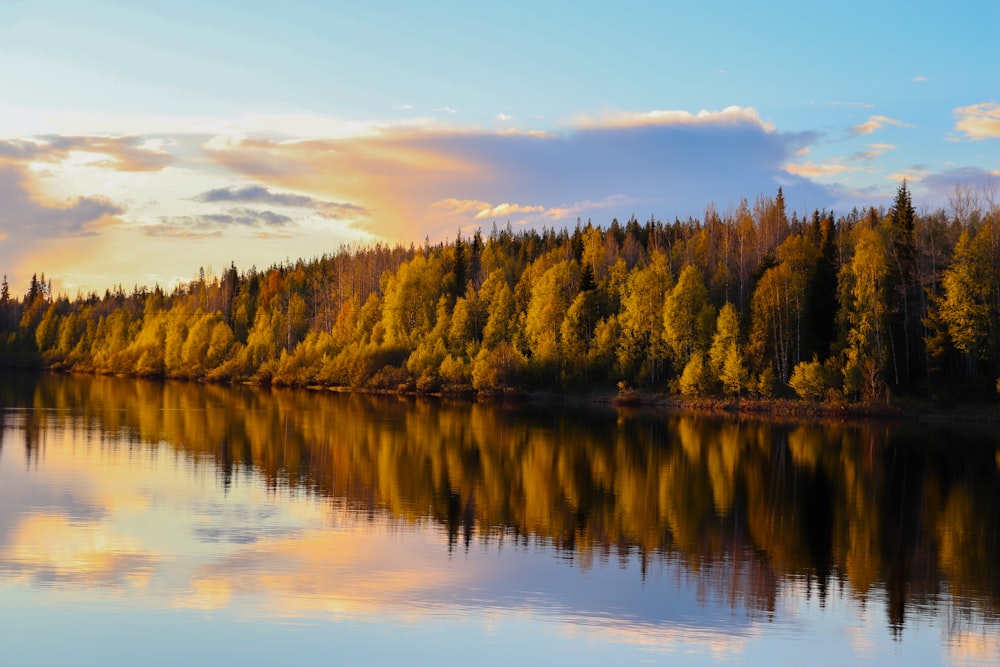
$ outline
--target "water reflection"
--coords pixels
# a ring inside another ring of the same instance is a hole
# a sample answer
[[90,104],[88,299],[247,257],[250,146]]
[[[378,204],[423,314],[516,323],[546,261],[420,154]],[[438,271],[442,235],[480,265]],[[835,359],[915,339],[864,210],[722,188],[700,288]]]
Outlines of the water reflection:
[[[0,509],[0,574],[5,584],[66,590],[100,588],[131,598],[159,599],[169,606],[206,611],[228,609],[235,599],[257,601],[259,613],[289,616],[394,614],[399,620],[465,608],[551,614],[569,634],[585,626],[590,637],[612,634],[619,641],[660,646],[693,641],[729,653],[742,651],[764,622],[781,624],[793,635],[805,608],[882,621],[896,637],[915,632],[911,619],[939,619],[950,661],[999,658],[1000,439],[994,431],[874,424],[748,422],[597,409],[563,410],[457,404],[380,397],[147,382],[112,378],[16,377],[0,385]],[[873,649],[861,631],[852,640],[855,657]]]

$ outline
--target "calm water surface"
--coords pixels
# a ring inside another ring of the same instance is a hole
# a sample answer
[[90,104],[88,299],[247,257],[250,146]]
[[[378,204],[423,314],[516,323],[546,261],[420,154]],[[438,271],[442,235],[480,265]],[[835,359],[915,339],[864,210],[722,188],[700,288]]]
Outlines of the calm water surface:
[[0,665],[361,664],[374,665],[649,664],[1000,664],[1000,431],[921,426],[772,423],[608,410],[509,408],[306,392],[253,390],[119,379],[7,375],[0,385]]

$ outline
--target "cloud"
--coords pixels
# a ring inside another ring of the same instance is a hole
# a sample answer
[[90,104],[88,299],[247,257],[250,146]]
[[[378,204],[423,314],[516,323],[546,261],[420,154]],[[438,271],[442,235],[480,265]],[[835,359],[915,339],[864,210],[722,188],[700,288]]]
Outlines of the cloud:
[[849,158],[850,161],[865,161],[874,159],[889,151],[897,149],[895,145],[883,143],[866,144],[869,150],[856,153]]
[[508,218],[518,214],[541,213],[546,211],[545,206],[535,205],[527,205],[504,203],[493,205],[487,202],[472,200],[462,200],[450,199],[433,203],[436,207],[448,209],[459,214],[472,214],[475,220],[497,219]]
[[240,188],[231,187],[215,189],[203,192],[195,196],[193,200],[204,203],[231,202],[245,202],[267,204],[286,207],[305,208],[314,210],[324,217],[335,219],[364,216],[368,213],[363,207],[347,203],[325,201],[303,195],[273,192],[262,186],[254,185]]
[[512,116],[508,114],[504,113],[498,113],[495,119],[501,122],[506,122],[511,120]]
[[882,115],[873,115],[865,122],[852,128],[851,132],[855,136],[860,136],[870,134],[888,125],[904,128],[913,128],[916,126]]
[[54,162],[67,159],[74,153],[85,153],[99,158],[90,162],[96,166],[119,171],[140,172],[161,170],[172,163],[174,157],[159,149],[156,141],[136,136],[116,137],[43,135],[26,139],[0,140],[0,157],[7,157],[19,160]]
[[810,161],[800,164],[788,163],[783,167],[788,173],[810,179],[815,178],[840,175],[840,174],[858,171],[859,168],[841,164],[836,161],[832,161],[825,164],[816,164]]
[[481,211],[475,215],[475,220],[492,220],[506,218],[513,216],[535,213],[541,213],[545,211],[545,207],[541,206],[522,205],[518,204],[502,203],[490,209]]
[[612,217],[656,215],[668,219],[701,214],[709,202],[735,207],[741,198],[775,192],[780,185],[790,206],[829,206],[834,200],[833,192],[783,167],[793,155],[817,141],[818,133],[778,133],[750,108],[732,107],[713,112],[662,111],[608,114],[600,119],[581,117],[558,131],[540,132],[414,127],[386,130],[377,136],[290,141],[258,136],[211,143],[205,150],[217,163],[236,174],[271,188],[287,189],[321,199],[349,201],[371,213],[363,223],[372,233],[394,240],[445,238],[473,223],[516,214],[523,221],[540,226],[575,215],[608,223]]
[[962,107],[954,108],[954,114],[957,119],[956,130],[962,133],[970,140],[979,140],[987,138],[1000,138],[1000,104],[992,101]]
[[434,111],[446,113],[451,114],[457,114],[457,109],[447,105],[435,108]]
[[720,111],[702,110],[696,113],[680,110],[655,110],[644,112],[620,112],[608,113],[596,118],[581,116],[576,119],[574,125],[580,128],[620,128],[650,126],[683,126],[687,125],[730,126],[754,125],[767,132],[775,131],[772,125],[761,120],[757,111],[751,107],[730,106]]
[[164,217],[156,224],[144,225],[141,229],[147,236],[162,237],[174,237],[196,239],[222,236],[225,231],[236,228],[255,230],[268,237],[274,235],[287,236],[286,228],[294,224],[294,218],[267,210],[255,210],[247,208],[234,208],[225,213],[186,216]]
[[926,199],[936,205],[943,206],[955,192],[957,187],[970,189],[977,194],[995,196],[1000,188],[1000,170],[991,171],[973,167],[962,167],[927,175],[919,182]]
[[913,82],[918,83],[922,83],[927,81],[927,77],[920,75],[913,77]]
[[896,172],[889,174],[888,179],[898,182],[907,181],[911,183],[916,182],[921,180],[929,173],[927,169],[920,167],[911,167],[900,172]]
[[125,209],[102,197],[81,196],[61,203],[47,202],[33,195],[29,179],[23,168],[17,165],[4,165],[0,162],[0,228],[7,233],[12,232],[22,240],[50,238],[54,236],[75,236],[93,233],[93,226],[109,217],[123,214]]

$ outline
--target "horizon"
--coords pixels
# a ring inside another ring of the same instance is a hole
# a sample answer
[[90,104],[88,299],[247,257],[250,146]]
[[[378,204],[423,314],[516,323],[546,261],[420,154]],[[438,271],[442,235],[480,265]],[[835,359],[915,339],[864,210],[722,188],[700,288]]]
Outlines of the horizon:
[[901,2],[798,8],[792,18],[778,4],[728,7],[724,14],[689,1],[664,7],[550,4],[456,9],[444,3],[415,7],[396,2],[377,8],[297,1],[278,8],[264,3],[105,2],[95,5],[53,0],[9,5],[0,11],[0,65],[6,88],[0,107],[0,266],[14,294],[23,294],[32,274],[45,273],[57,294],[100,293],[119,285],[171,288],[195,278],[200,267],[262,267],[334,253],[343,244],[440,242],[509,222],[516,229],[573,228],[578,218],[606,228],[612,220],[702,218],[709,204],[724,212],[782,188],[789,213],[888,206],[904,178],[918,210],[946,209],[957,186],[988,199],[1000,181],[1000,119],[995,70],[1000,51],[992,34],[1000,19],[1000,6],[987,2],[915,9]]

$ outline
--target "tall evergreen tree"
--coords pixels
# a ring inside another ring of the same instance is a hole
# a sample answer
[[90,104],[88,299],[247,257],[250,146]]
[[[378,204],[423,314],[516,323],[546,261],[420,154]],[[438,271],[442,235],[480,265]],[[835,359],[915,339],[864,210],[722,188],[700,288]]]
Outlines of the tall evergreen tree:
[[887,287],[894,303],[890,313],[890,334],[892,358],[892,378],[896,385],[909,383],[920,372],[922,335],[922,313],[918,312],[921,301],[916,277],[915,212],[912,205],[911,194],[904,179],[897,190],[895,200],[889,212],[889,240],[890,266]]

